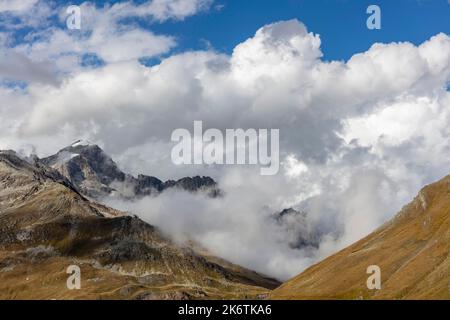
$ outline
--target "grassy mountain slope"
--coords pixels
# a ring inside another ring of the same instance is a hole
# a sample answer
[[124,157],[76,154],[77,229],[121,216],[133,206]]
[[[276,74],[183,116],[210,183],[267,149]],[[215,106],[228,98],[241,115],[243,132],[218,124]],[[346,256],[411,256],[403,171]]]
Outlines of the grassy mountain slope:
[[[450,299],[450,175],[443,179],[422,189],[415,199],[401,210],[395,218],[368,236],[317,264],[312,266],[302,273],[273,291],[270,297],[274,299]],[[382,290],[371,290],[367,289],[366,281],[369,276],[366,272],[368,265],[377,265],[381,268]]]

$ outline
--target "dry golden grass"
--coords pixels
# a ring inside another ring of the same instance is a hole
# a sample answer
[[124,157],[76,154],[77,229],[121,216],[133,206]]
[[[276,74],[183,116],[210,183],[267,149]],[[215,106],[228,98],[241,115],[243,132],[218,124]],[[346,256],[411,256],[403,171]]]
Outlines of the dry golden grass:
[[[104,268],[94,267],[90,260],[77,259],[59,256],[41,258],[33,261],[18,254],[7,251],[0,251],[0,261],[7,261],[12,267],[0,271],[0,299],[29,299],[34,300],[67,299],[178,299],[252,299],[268,294],[268,289],[236,283],[229,283],[223,286],[209,287],[189,286],[185,284],[178,284],[150,285],[140,281],[138,277],[125,275]],[[81,268],[81,290],[69,290],[65,284],[69,276],[66,272],[68,266],[74,264]]]

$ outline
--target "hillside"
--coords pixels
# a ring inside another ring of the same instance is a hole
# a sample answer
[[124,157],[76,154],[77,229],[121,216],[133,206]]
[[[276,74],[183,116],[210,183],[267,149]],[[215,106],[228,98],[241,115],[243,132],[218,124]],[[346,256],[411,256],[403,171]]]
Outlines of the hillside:
[[[161,234],[159,230],[137,218],[107,207],[87,199],[64,177],[55,170],[37,163],[28,163],[11,151],[0,151],[0,299],[200,299],[223,298],[264,298],[269,289],[279,285],[276,281],[230,263],[202,254],[191,247],[177,245]],[[81,290],[68,290],[66,286],[68,276],[66,272],[68,265],[78,265],[81,269]]]
[[[271,299],[450,299],[450,175],[443,179],[422,189],[415,199],[401,210],[394,219],[384,225],[368,236],[350,246],[309,268],[299,275],[288,281],[271,293]],[[366,271],[369,265],[378,265],[381,269],[381,290],[367,290],[366,282],[369,275]]]

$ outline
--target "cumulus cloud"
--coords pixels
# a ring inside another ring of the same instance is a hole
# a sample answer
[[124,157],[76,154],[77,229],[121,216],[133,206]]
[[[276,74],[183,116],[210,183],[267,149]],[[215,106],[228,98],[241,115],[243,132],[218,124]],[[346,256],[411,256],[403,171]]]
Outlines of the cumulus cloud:
[[30,9],[40,0],[1,0],[0,3],[0,12],[6,12],[4,11],[15,12],[22,12]]
[[[4,49],[14,52],[15,56],[24,55],[35,64],[53,64],[49,70],[55,78],[63,74],[79,72],[83,65],[83,57],[87,54],[107,63],[134,60],[155,57],[166,53],[176,46],[176,41],[172,36],[155,34],[151,29],[140,26],[139,22],[161,23],[170,20],[181,20],[210,8],[213,0],[157,0],[147,1],[137,4],[131,1],[126,1],[109,4],[99,7],[93,2],[84,2],[80,4],[81,22],[81,30],[70,30],[66,28],[67,6],[56,3],[36,0],[26,1],[5,0],[0,3],[0,26],[9,32],[15,40],[10,43],[3,42]],[[19,70],[23,78],[31,81],[34,76],[35,72],[31,71]],[[2,77],[10,77],[11,73],[2,73]],[[25,36],[19,33],[24,32]],[[59,19],[59,23],[54,22]]]
[[7,79],[28,82],[34,82],[48,84],[57,84],[57,79],[55,73],[54,66],[49,61],[35,62],[25,55],[11,50],[8,50],[0,53],[0,75]]
[[[263,26],[252,37],[238,45],[229,56],[212,50],[188,52],[169,56],[157,65],[147,68],[134,59],[123,59],[98,42],[91,45],[108,63],[95,69],[83,69],[64,77],[59,86],[31,82],[27,88],[3,88],[0,93],[10,108],[0,112],[1,121],[10,124],[0,130],[0,147],[28,149],[33,145],[40,155],[47,155],[81,137],[99,143],[128,171],[170,178],[196,174],[214,176],[226,194],[223,199],[204,199],[198,196],[167,193],[161,197],[144,199],[134,203],[122,203],[110,198],[110,204],[133,211],[173,236],[184,234],[195,239],[213,252],[232,261],[284,279],[297,273],[314,261],[362,237],[388,219],[424,185],[445,175],[450,163],[450,94],[447,89],[450,78],[450,37],[441,32],[418,46],[407,42],[374,45],[365,52],[357,53],[347,61],[322,61],[320,36],[311,32],[296,19]],[[222,166],[174,166],[170,160],[171,132],[178,128],[193,129],[193,120],[202,120],[205,128],[273,128],[280,129],[281,170],[277,176],[260,177],[258,168]],[[306,213],[306,229],[318,230],[321,240],[319,247],[300,250],[289,247],[291,231],[270,221],[270,214],[292,206]],[[53,41],[42,42],[42,47],[51,51]],[[34,48],[22,51],[35,55],[38,50]],[[79,43],[85,45],[92,42],[91,36]],[[117,31],[125,36],[130,30]]]
[[137,6],[133,6],[128,3],[128,10],[122,11],[126,15],[149,16],[161,22],[170,19],[182,20],[187,17],[198,13],[199,12],[209,9],[214,0],[152,0],[154,1],[149,1]]

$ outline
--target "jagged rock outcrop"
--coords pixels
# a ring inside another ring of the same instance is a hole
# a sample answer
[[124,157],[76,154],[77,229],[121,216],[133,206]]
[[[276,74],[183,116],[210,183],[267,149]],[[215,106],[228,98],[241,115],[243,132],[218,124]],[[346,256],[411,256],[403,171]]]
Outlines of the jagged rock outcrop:
[[215,197],[221,194],[216,182],[211,177],[187,177],[177,180],[169,180],[164,182],[155,177],[144,175],[140,175],[136,178],[121,171],[115,162],[97,145],[82,141],[78,141],[70,146],[64,148],[54,155],[40,160],[43,165],[48,166],[56,170],[70,181],[79,191],[87,196],[98,199],[112,194],[126,198],[142,197],[152,195],[156,195],[168,189],[175,188],[191,192],[204,192],[210,196]]
[[283,232],[286,236],[289,242],[289,246],[294,249],[317,249],[319,246],[323,235],[320,231],[320,229],[310,224],[307,218],[307,213],[304,211],[299,211],[293,208],[286,208],[274,215],[275,223],[284,230]]

